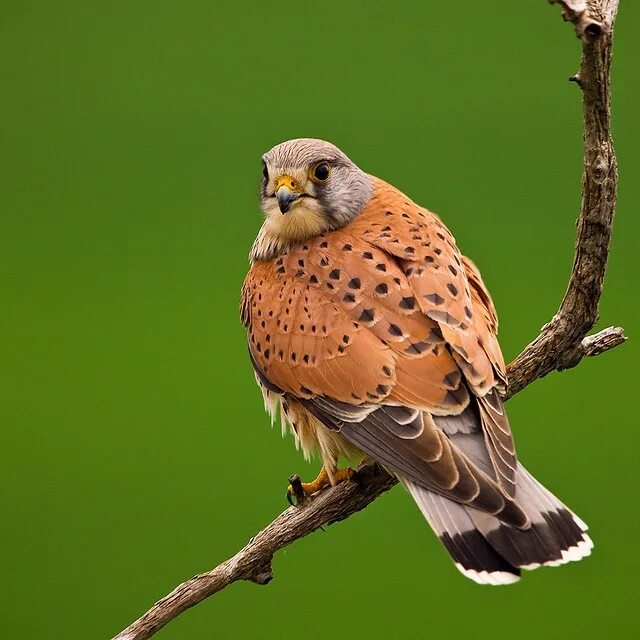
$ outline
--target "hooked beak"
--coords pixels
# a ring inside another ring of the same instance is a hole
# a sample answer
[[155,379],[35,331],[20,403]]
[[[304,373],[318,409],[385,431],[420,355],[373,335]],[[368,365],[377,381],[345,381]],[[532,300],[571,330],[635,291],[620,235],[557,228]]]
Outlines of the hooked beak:
[[277,180],[275,193],[281,213],[284,214],[288,212],[295,201],[299,199],[303,195],[297,187],[296,182],[289,176],[284,175]]
[[276,192],[276,196],[278,203],[279,208],[282,214],[287,213],[291,207],[293,203],[301,197],[301,194],[291,190],[285,186],[280,186]]

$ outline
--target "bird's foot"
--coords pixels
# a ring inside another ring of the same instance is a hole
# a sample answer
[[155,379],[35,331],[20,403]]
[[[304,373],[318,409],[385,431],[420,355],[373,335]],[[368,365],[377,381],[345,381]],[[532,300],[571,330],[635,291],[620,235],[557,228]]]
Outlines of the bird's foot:
[[[296,503],[300,503],[303,499],[323,489],[332,484],[332,483],[326,470],[323,466],[316,479],[308,483],[302,483],[297,476],[292,476],[287,491],[287,499],[292,506],[294,503],[293,499],[296,498]],[[349,479],[353,478],[356,472],[351,467],[346,467],[333,473],[333,483],[335,485]]]

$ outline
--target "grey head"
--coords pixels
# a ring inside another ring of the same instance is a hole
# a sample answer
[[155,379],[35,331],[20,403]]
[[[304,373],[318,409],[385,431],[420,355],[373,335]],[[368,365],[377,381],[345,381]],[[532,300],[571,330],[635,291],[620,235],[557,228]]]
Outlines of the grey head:
[[302,138],[286,141],[276,146],[263,155],[263,177],[261,185],[261,206],[267,217],[251,252],[251,259],[268,259],[285,251],[292,245],[324,232],[334,230],[346,225],[360,212],[371,197],[373,190],[373,178],[361,170],[339,149],[331,143],[319,139]]

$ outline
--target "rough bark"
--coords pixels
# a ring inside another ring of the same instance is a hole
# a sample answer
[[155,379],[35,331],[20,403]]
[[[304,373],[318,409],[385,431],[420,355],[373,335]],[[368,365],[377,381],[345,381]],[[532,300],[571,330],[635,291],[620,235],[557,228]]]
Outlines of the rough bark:
[[[579,73],[569,78],[580,86],[583,92],[584,136],[584,171],[582,181],[582,196],[573,267],[566,293],[557,313],[508,368],[509,378],[508,398],[550,372],[576,366],[584,356],[596,356],[622,343],[625,339],[622,328],[610,327],[590,336],[586,336],[598,320],[598,309],[608,255],[616,199],[617,165],[610,135],[610,75],[612,33],[619,0],[549,0],[562,5],[564,18],[573,24],[582,43],[582,60]],[[290,507],[254,537],[235,555],[210,571],[197,575],[183,583],[151,607],[149,611],[116,636],[113,640],[146,640],[185,610],[238,580],[244,580],[263,585],[272,580],[272,558],[277,551],[323,526],[342,520],[363,509],[397,483],[396,479],[372,465],[368,465],[357,473],[356,482],[347,482],[323,491],[295,507]],[[295,489],[300,479],[291,477]]]
[[[542,328],[540,333],[521,353],[510,366],[508,396],[515,394],[532,381],[553,371],[574,367],[584,356],[602,352],[592,348],[599,340],[595,335],[582,344],[586,335],[598,321],[598,309],[607,261],[616,201],[617,175],[617,164],[611,137],[610,100],[610,74],[613,25],[619,0],[581,0],[567,1],[551,0],[563,6],[563,17],[572,22],[582,43],[582,60],[579,72],[570,78],[581,87],[583,95],[583,121],[584,165],[582,181],[582,197],[572,274],[562,303],[552,320]],[[611,329],[603,343],[615,346],[624,340],[622,329]]]

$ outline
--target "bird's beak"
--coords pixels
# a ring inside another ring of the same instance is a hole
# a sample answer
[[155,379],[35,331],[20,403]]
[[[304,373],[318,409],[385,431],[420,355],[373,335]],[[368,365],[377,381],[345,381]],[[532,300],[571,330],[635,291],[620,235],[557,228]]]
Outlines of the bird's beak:
[[275,193],[281,213],[284,214],[288,212],[295,201],[299,199],[302,195],[301,191],[297,187],[296,183],[290,176],[284,175],[277,179]]

